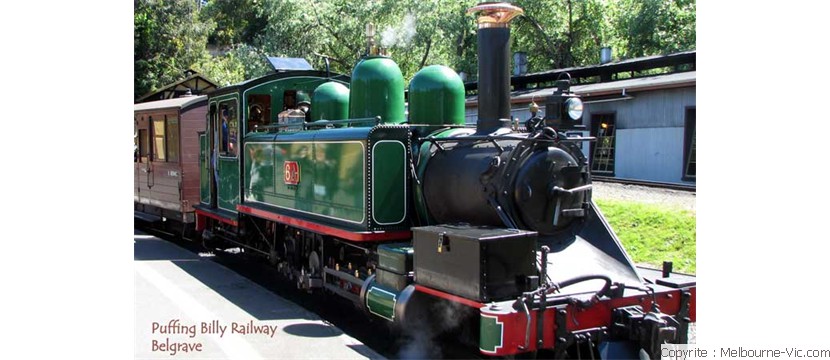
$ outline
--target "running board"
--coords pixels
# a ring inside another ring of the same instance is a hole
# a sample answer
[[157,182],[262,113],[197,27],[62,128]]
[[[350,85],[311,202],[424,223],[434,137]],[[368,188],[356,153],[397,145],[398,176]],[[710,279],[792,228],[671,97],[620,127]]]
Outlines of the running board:
[[154,223],[157,222],[162,221],[162,217],[146,213],[136,210],[134,210],[134,218],[137,219],[150,223]]

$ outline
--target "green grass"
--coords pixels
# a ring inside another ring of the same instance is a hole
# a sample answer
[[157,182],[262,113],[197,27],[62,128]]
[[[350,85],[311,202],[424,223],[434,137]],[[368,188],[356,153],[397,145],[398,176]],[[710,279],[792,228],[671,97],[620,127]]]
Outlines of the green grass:
[[696,273],[696,214],[691,211],[655,205],[616,200],[606,200],[596,199],[597,204],[620,239],[624,247],[635,263],[653,265],[660,269],[663,261],[673,261],[674,271],[689,273]]

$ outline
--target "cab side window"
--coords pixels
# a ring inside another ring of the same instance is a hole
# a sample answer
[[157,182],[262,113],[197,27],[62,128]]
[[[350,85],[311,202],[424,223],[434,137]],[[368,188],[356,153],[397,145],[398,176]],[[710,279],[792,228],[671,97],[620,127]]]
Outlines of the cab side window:
[[238,121],[236,105],[234,101],[227,101],[219,104],[219,155],[227,157],[236,157],[238,152]]

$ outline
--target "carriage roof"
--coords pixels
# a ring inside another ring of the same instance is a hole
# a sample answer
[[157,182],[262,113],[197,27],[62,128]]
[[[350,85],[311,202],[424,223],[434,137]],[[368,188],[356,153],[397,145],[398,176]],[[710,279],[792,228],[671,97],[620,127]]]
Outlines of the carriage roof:
[[207,95],[202,95],[198,96],[189,96],[155,101],[135,104],[134,107],[134,111],[138,111],[153,110],[173,108],[184,110],[189,107],[197,104],[201,102],[205,102],[207,99]]

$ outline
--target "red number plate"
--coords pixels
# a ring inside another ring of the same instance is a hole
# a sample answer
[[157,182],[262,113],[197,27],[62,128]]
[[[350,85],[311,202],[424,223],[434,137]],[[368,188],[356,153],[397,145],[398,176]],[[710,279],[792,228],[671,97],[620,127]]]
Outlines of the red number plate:
[[295,185],[299,184],[300,180],[300,169],[299,164],[295,161],[284,161],[284,183],[288,185]]

